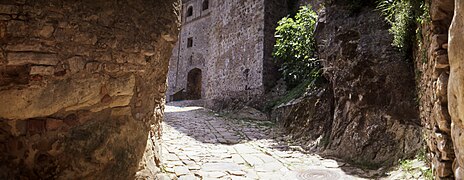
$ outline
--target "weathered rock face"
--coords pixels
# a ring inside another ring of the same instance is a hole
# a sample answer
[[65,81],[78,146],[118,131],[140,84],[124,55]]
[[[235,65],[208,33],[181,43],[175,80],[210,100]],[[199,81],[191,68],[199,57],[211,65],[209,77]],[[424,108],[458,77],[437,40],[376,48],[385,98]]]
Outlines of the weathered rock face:
[[[272,110],[271,117],[278,125],[284,128],[292,137],[297,139],[301,138],[311,144],[310,148],[318,148],[320,149],[324,147],[328,141],[326,141],[329,135],[332,121],[332,116],[331,116],[333,104],[332,91],[330,88],[329,83],[324,83],[316,88],[312,88],[303,96],[284,104],[279,105]],[[312,142],[318,141],[319,140],[320,140],[319,145]]]
[[333,120],[327,149],[327,153],[364,165],[386,165],[394,163],[398,158],[413,155],[420,148],[421,140],[420,122],[418,116],[418,110],[414,101],[415,94],[413,90],[415,87],[413,69],[411,64],[401,57],[400,53],[391,46],[392,38],[388,31],[389,27],[375,8],[375,3],[366,3],[357,13],[350,10],[349,3],[342,1],[335,1],[326,5],[325,15],[321,17],[316,34],[319,47],[320,58],[324,60],[325,75],[332,84],[334,104]]
[[0,179],[130,179],[134,177],[146,146],[148,136],[151,128],[150,140],[157,141],[162,114],[168,61],[177,34],[177,22],[175,0],[128,0],[118,1],[90,0],[78,1],[46,0],[27,1],[23,0],[0,0],[0,143]]
[[453,144],[451,140],[451,118],[448,112],[448,105],[447,90],[449,75],[449,66],[447,49],[448,41],[448,30],[452,19],[454,3],[453,0],[434,0],[430,2],[430,22],[427,22],[422,25],[422,43],[418,43],[419,46],[416,48],[414,53],[415,59],[416,77],[420,116],[421,121],[424,127],[424,134],[435,175],[436,179],[442,179],[453,178],[452,167],[454,156]]
[[450,73],[448,89],[448,98],[449,102],[448,106],[452,121],[451,126],[451,136],[454,143],[454,148],[456,156],[454,170],[455,168],[455,179],[464,179],[464,130],[464,68],[463,70],[464,62],[464,53],[463,49],[464,45],[464,1],[460,0],[455,0],[454,17],[449,32],[449,55]]

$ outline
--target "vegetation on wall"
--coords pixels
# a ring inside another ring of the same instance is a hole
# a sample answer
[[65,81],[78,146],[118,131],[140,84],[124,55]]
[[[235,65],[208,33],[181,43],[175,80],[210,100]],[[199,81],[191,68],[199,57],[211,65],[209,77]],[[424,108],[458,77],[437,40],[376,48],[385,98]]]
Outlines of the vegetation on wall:
[[314,35],[314,31],[317,20],[317,14],[313,11],[309,5],[307,6],[302,6],[294,18],[289,17],[285,17],[278,22],[275,35],[276,39],[276,43],[274,47],[273,56],[279,61],[281,61],[280,71],[284,79],[289,87],[292,88],[306,80],[310,80],[318,78],[321,72],[321,66],[319,61],[315,58],[316,46]]
[[413,46],[416,42],[421,43],[421,25],[424,21],[429,20],[428,7],[424,0],[380,0],[377,7],[382,13],[385,17],[386,21],[391,25],[389,32],[394,36],[392,45],[399,48],[405,55],[410,55],[412,51]]

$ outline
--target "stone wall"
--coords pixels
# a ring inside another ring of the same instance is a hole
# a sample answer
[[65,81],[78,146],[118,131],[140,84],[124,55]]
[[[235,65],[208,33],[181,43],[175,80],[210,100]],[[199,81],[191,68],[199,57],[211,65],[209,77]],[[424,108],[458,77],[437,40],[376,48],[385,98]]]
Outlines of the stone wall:
[[[159,125],[162,119],[163,107],[168,60],[176,38],[177,28],[175,0],[129,0],[117,1],[95,0],[72,1],[54,0],[0,0],[0,143],[0,179],[133,179],[145,150],[148,136],[156,145],[160,134]],[[155,152],[152,159],[144,161],[158,161],[159,155]]]
[[[273,60],[271,56],[274,42],[274,31],[278,20],[287,14],[286,1],[270,0],[210,0],[209,10],[205,12],[201,10],[204,0],[187,0],[183,2],[184,16],[180,39],[171,59],[168,96],[172,96],[183,89],[187,89],[187,76],[189,71],[196,68],[201,69],[202,73],[202,99],[206,101],[206,106],[221,109],[231,102],[260,102],[263,94],[273,86],[279,77]],[[193,47],[185,48],[189,37],[193,37]],[[193,17],[185,17],[189,7],[193,7]]]
[[422,42],[418,48],[414,52],[415,56],[416,76],[421,121],[424,126],[424,134],[435,175],[439,179],[453,178],[452,165],[455,157],[450,134],[451,130],[451,118],[448,112],[448,105],[447,90],[449,75],[449,68],[447,48],[448,36],[448,31],[453,14],[453,10],[454,4],[453,0],[440,1],[434,0],[430,2],[430,21],[422,25]]
[[211,54],[210,59],[206,64],[208,71],[207,77],[208,83],[206,87],[207,105],[210,107],[220,108],[225,105],[232,99],[239,99],[243,101],[250,100],[249,98],[255,97],[264,93],[263,80],[264,18],[264,0],[218,0],[216,4],[215,9],[212,13],[212,29],[210,46],[211,48]]
[[[183,90],[186,94],[187,86],[188,72],[196,68],[200,69],[205,79],[208,72],[205,64],[207,60],[211,58],[210,53],[211,14],[211,12],[215,5],[216,1],[209,0],[209,9],[203,10],[202,6],[203,0],[191,0],[187,1],[184,1],[182,5],[182,21],[183,21],[181,33],[179,33],[179,40],[173,50],[170,62],[168,81],[168,89],[167,96]],[[193,14],[191,17],[187,17],[187,11],[189,7],[193,8]],[[193,40],[192,47],[187,47],[189,37]],[[206,87],[206,80],[202,80],[202,87]],[[205,96],[205,92],[204,89],[201,93],[203,98]],[[172,96],[167,98],[173,98]]]

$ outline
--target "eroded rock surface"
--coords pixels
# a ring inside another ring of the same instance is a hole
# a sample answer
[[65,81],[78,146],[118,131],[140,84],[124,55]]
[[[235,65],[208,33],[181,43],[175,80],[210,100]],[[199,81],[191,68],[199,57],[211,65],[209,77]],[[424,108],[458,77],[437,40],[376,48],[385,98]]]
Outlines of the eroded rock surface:
[[[278,106],[273,109],[271,115],[271,119],[274,121],[295,138],[302,138],[314,145],[308,148],[316,148],[317,145],[322,148],[328,143],[327,139],[330,134],[331,123],[333,119],[331,115],[332,111],[332,91],[330,88],[329,83],[325,82],[320,84],[318,88],[310,88],[303,96]],[[315,144],[313,143],[316,141],[320,141]]]
[[415,94],[413,90],[415,87],[413,69],[412,65],[391,45],[392,37],[388,31],[389,27],[379,12],[375,10],[375,3],[365,2],[361,9],[353,10],[346,1],[334,1],[328,4],[324,15],[320,17],[320,22],[317,28],[316,37],[319,47],[319,54],[324,63],[325,75],[331,83],[334,97],[334,105],[333,120],[327,149],[327,153],[364,165],[374,166],[392,164],[399,158],[413,155],[420,148],[421,140],[421,133],[417,107],[414,101]]
[[[162,114],[168,61],[177,33],[176,0],[155,1],[143,0],[105,1],[101,0],[85,1],[42,0],[32,1],[16,0],[0,1],[0,151],[0,179],[123,179],[133,179],[143,154],[150,131],[150,139],[156,144],[160,134],[159,130]],[[157,161],[159,155],[155,152],[151,158],[145,161]]]
[[448,89],[448,99],[449,103],[448,106],[452,121],[451,126],[451,136],[453,140],[456,157],[454,167],[456,179],[464,179],[464,137],[463,133],[464,129],[464,73],[463,68],[464,52],[462,48],[464,47],[464,1],[460,0],[456,0],[455,3],[454,16],[449,33],[449,53],[450,73]]

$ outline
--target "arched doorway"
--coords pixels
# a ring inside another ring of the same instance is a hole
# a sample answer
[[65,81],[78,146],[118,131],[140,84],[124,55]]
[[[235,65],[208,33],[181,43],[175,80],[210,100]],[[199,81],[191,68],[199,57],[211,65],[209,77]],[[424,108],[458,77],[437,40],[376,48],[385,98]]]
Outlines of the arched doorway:
[[187,79],[187,99],[193,100],[200,99],[201,99],[202,81],[202,73],[200,69],[196,68],[189,71]]

